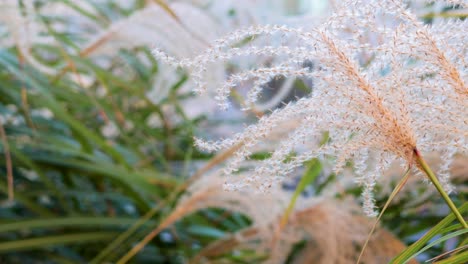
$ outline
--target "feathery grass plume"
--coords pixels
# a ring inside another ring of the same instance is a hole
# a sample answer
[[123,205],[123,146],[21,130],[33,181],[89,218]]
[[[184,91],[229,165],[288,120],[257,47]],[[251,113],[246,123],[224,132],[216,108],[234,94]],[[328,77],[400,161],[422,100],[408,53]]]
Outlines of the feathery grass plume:
[[[48,29],[41,20],[45,18],[50,19],[51,28],[59,32],[71,35],[75,35],[79,28],[80,38],[86,39],[90,37],[94,32],[98,30],[99,26],[96,22],[84,16],[76,10],[60,1],[47,2],[42,5],[35,5],[35,1],[25,1],[5,0],[0,3],[0,8],[2,12],[0,19],[0,25],[5,26],[8,33],[4,38],[0,39],[0,43],[5,47],[17,46],[22,55],[26,61],[39,70],[47,74],[53,75],[58,73],[57,69],[50,66],[38,59],[32,49],[34,45],[51,45],[56,44],[56,39],[48,33]],[[81,1],[74,4],[79,8],[94,15],[95,13],[91,4],[85,1]],[[58,17],[61,18],[59,23],[55,23]]]
[[[352,202],[340,202],[316,198],[301,204],[301,208],[294,211],[288,224],[282,231],[279,238],[275,238],[272,231],[280,224],[279,217],[271,218],[273,222],[260,221],[255,223],[250,227],[239,231],[235,234],[213,243],[200,252],[198,256],[193,259],[192,263],[198,263],[204,258],[215,257],[232,250],[247,249],[255,250],[259,255],[268,256],[263,263],[285,263],[288,258],[294,245],[302,241],[306,242],[304,247],[291,259],[292,263],[335,263],[340,264],[355,263],[359,252],[359,246],[364,241],[371,227],[372,221],[357,212],[356,207]],[[385,263],[392,259],[395,255],[405,248],[404,244],[389,232],[380,228],[372,237],[371,250],[367,251],[363,258],[364,263]],[[272,244],[272,239],[279,239],[276,243]],[[417,263],[414,259],[411,263]]]
[[[169,5],[173,13],[169,12],[158,4],[150,3],[143,8],[134,12],[128,17],[116,19],[117,15],[104,23],[97,23],[65,3],[59,1],[38,6],[34,6],[34,1],[26,1],[24,7],[17,1],[8,1],[0,3],[4,16],[0,17],[0,25],[5,25],[9,34],[5,38],[5,45],[9,47],[17,45],[26,62],[48,75],[60,76],[64,74],[72,80],[77,82],[80,86],[88,88],[93,82],[98,82],[97,78],[87,70],[83,71],[81,66],[74,66],[72,60],[68,61],[67,65],[51,66],[47,59],[39,58],[38,54],[34,49],[40,44],[57,45],[57,50],[63,50],[62,56],[74,56],[87,57],[108,69],[114,59],[119,57],[119,51],[133,49],[139,47],[152,46],[156,40],[157,44],[176,53],[180,56],[188,56],[205,48],[209,42],[219,36],[221,29],[214,19],[203,9],[189,3],[173,3]],[[154,78],[154,85],[147,91],[146,95],[151,102],[158,104],[168,95],[170,90],[183,77],[162,64],[158,70],[158,78]],[[84,1],[71,5],[84,10],[88,15],[99,17],[99,13],[93,2]],[[67,35],[73,40],[73,46],[65,46],[48,32],[47,22],[55,33]],[[212,81],[218,82],[224,77],[224,68],[214,64],[210,69]],[[201,98],[191,98],[185,102],[187,106],[195,109],[200,103]],[[131,78],[130,68],[124,66],[122,77]],[[189,111],[189,117],[199,116],[204,110]],[[103,96],[108,92],[102,87],[97,90],[97,96]],[[119,65],[111,70],[117,72],[123,68]],[[157,22],[152,21],[155,17],[159,18]],[[73,74],[67,71],[73,68]],[[147,59],[143,62],[150,64]],[[203,101],[209,101],[208,97]],[[213,104],[213,110],[217,107]]]
[[53,40],[49,37],[40,37],[40,34],[43,29],[32,18],[32,14],[34,10],[32,1],[26,1],[22,9],[20,1],[8,0],[0,3],[0,7],[2,11],[2,16],[0,19],[0,24],[6,27],[7,35],[2,40],[2,46],[9,47],[17,45],[23,56],[27,60],[35,67],[43,71],[51,74],[56,72],[48,67],[47,67],[41,63],[32,55],[30,50],[32,43],[49,43]]
[[[272,193],[265,195],[246,190],[238,192],[225,192],[222,187],[225,181],[224,177],[221,177],[219,172],[201,178],[190,186],[183,197],[179,200],[176,208],[167,219],[174,219],[179,218],[204,208],[223,208],[230,211],[242,213],[249,216],[254,222],[269,221],[273,221],[270,218],[280,214],[285,206],[288,200],[279,194],[282,190],[275,190],[276,195]],[[271,204],[271,206],[259,207],[256,203],[260,203]],[[236,175],[236,177],[247,177],[242,175]]]
[[[189,56],[204,49],[208,42],[216,38],[220,34],[220,29],[208,15],[200,9],[195,6],[184,3],[175,3],[170,5],[171,10],[177,17],[169,13],[163,8],[156,4],[149,4],[144,8],[137,11],[127,18],[115,22],[102,32],[85,46],[83,53],[90,55],[116,54],[122,48],[131,48],[139,46],[152,46],[155,42],[159,46],[161,46],[180,56]],[[153,18],[159,19],[155,22]]]
[[[420,153],[435,150],[446,151],[449,161],[454,152],[466,152],[467,124],[465,102],[461,104],[456,99],[465,89],[466,67],[461,59],[452,61],[446,50],[434,49],[431,43],[432,54],[421,60],[420,55],[429,52],[420,43],[430,43],[430,26],[423,26],[410,15],[412,11],[404,9],[401,1],[345,1],[329,19],[321,25],[308,30],[283,26],[258,26],[236,31],[217,41],[206,51],[197,56],[179,59],[171,57],[158,49],[154,50],[155,57],[170,64],[188,69],[196,86],[195,90],[202,93],[208,89],[204,77],[208,66],[214,62],[225,62],[246,56],[274,56],[278,58],[271,67],[257,68],[231,76],[225,82],[220,84],[215,99],[223,109],[228,107],[230,90],[247,80],[254,80],[254,85],[247,96],[247,103],[256,102],[262,85],[279,75],[298,77],[306,76],[314,79],[314,89],[310,95],[274,111],[243,131],[229,138],[215,141],[195,140],[198,147],[207,151],[218,151],[242,142],[243,146],[226,167],[225,174],[233,174],[251,153],[251,149],[276,129],[281,122],[293,118],[302,119],[298,125],[263,164],[257,167],[250,181],[257,182],[261,191],[267,191],[269,186],[282,179],[305,161],[323,155],[330,155],[336,157],[335,171],[339,172],[350,158],[354,161],[359,182],[363,187],[364,209],[368,215],[375,215],[372,190],[378,177],[395,160],[410,166],[414,165],[422,170]],[[244,39],[260,35],[269,36],[280,36],[285,40],[280,44],[265,46],[248,46],[241,49],[235,45]],[[461,21],[453,21],[455,32],[447,26],[444,41],[451,44],[466,35],[466,27],[460,26]],[[430,76],[420,76],[420,68],[427,69],[427,60],[433,65],[441,65],[445,71],[432,71]],[[322,131],[329,131],[331,140],[328,144],[320,147],[314,143]],[[311,60],[317,65],[314,70],[304,68],[303,63]],[[414,41],[402,44],[403,34],[409,34]],[[370,59],[361,60],[366,53]],[[244,184],[227,186],[236,188]],[[452,87],[445,88],[447,81]],[[311,143],[304,147],[304,142]]]
[[[190,56],[205,49],[209,43],[220,35],[222,29],[206,11],[190,3],[172,3],[167,5],[171,9],[171,14],[164,8],[156,4],[149,4],[142,9],[135,12],[129,17],[116,21],[85,45],[81,53],[91,57],[104,56],[114,56],[122,49],[132,49],[136,47],[149,47],[156,44],[179,56]],[[151,89],[145,93],[149,100],[156,105],[169,95],[170,90],[181,78],[180,74],[175,73],[165,65],[160,65],[158,72],[158,78],[155,78]],[[211,82],[219,82],[224,77],[224,68],[219,65],[214,65],[209,68],[210,73],[209,78]],[[189,99],[184,103],[195,110],[201,99]],[[189,112],[189,116],[193,117],[200,114],[201,110]],[[178,89],[183,92],[188,89]]]
[[[387,263],[397,254],[406,248],[406,246],[390,232],[384,229],[379,229],[372,237],[368,252],[363,257],[363,263]],[[337,257],[331,257],[326,254],[319,252],[314,242],[308,242],[306,246],[294,260],[292,263],[298,264],[303,263],[337,263],[350,264],[355,263],[354,259],[357,253],[358,252],[350,250],[349,255],[341,256],[341,252]],[[418,264],[416,260],[412,259],[407,263],[414,264]],[[335,262],[330,262],[331,259],[335,259]],[[354,239],[348,242],[348,243],[356,240]],[[343,248],[338,248],[339,252]],[[357,243],[362,243],[362,241],[358,241]]]
[[[130,49],[143,46],[151,46],[155,43],[180,57],[189,56],[206,48],[207,44],[219,36],[221,32],[226,32],[241,25],[255,24],[261,22],[262,17],[275,17],[275,21],[282,21],[286,18],[270,15],[266,16],[260,7],[270,1],[259,1],[255,3],[248,1],[226,1],[208,4],[197,1],[179,2],[168,4],[166,8],[151,1],[143,8],[136,11],[128,17],[121,18],[114,21],[114,16],[102,23],[96,23],[65,3],[59,1],[45,4],[36,8],[32,1],[27,1],[24,8],[16,1],[9,0],[0,4],[6,11],[4,16],[0,19],[0,23],[6,25],[11,37],[6,37],[8,46],[17,44],[27,62],[49,75],[61,75],[71,67],[67,64],[64,69],[48,65],[33,52],[32,47],[36,44],[58,44],[56,40],[47,33],[47,28],[41,18],[52,21],[57,17],[61,18],[58,23],[51,23],[52,28],[58,32],[73,36],[75,47],[64,47],[64,53],[77,55],[85,57],[115,56],[120,49]],[[159,78],[155,78],[154,84],[151,90],[147,92],[147,96],[153,103],[157,103],[164,99],[173,85],[181,78],[162,65],[159,74]],[[263,110],[283,99],[293,87],[293,78],[283,84],[277,99],[260,104],[256,107]],[[227,69],[220,64],[209,67],[209,83],[216,83],[221,81]],[[81,2],[73,5],[85,11],[88,15],[98,17],[99,12],[91,3]],[[81,85],[84,79],[95,79],[83,73],[66,74]],[[189,100],[190,107],[196,108],[200,100]],[[223,15],[230,10],[236,13],[227,18]],[[190,112],[192,117],[203,111],[201,110]],[[100,97],[106,89],[100,89]],[[127,67],[125,76],[130,76]],[[157,23],[153,21],[154,16],[158,18]],[[259,38],[250,41],[260,42]],[[117,5],[125,5],[124,1]],[[211,110],[216,110],[214,105]]]
[[[192,261],[196,264],[204,258],[214,257],[232,250],[250,249],[255,251],[262,256],[267,256],[264,263],[284,263],[291,253],[293,246],[303,240],[307,242],[305,247],[295,259],[296,263],[307,263],[313,259],[322,263],[354,263],[359,252],[358,244],[362,244],[371,226],[371,220],[361,215],[352,201],[344,202],[333,201],[330,197],[318,197],[310,199],[302,198],[295,211],[291,214],[290,219],[279,235],[271,231],[279,228],[281,218],[292,194],[280,188],[272,188],[268,194],[261,194],[247,190],[236,192],[227,192],[222,190],[225,177],[221,177],[221,173],[214,173],[199,179],[190,186],[184,195],[178,202],[175,208],[159,225],[151,234],[151,239],[160,232],[184,217],[199,210],[209,208],[222,208],[232,212],[239,212],[250,218],[252,222],[251,226],[232,235],[221,239],[206,247]],[[371,249],[364,257],[366,263],[386,262],[405,247],[403,243],[382,228],[372,238],[375,243],[371,243]],[[140,250],[151,240],[146,238],[138,244],[129,252],[117,262],[124,263]],[[248,177],[248,175],[236,175],[236,177]]]
[[[121,49],[132,49],[137,47],[152,46],[156,38],[159,46],[163,46],[181,56],[188,56],[205,48],[208,42],[219,36],[220,30],[215,21],[203,10],[193,5],[186,3],[174,3],[170,5],[171,13],[160,5],[152,3],[140,10],[135,11],[131,16],[113,21],[109,26],[98,24],[70,6],[74,6],[85,11],[91,16],[97,15],[98,11],[91,3],[81,2],[71,5],[59,1],[45,4],[36,8],[33,1],[25,1],[24,8],[19,1],[8,0],[0,5],[4,13],[0,20],[0,24],[4,24],[9,34],[5,39],[6,46],[17,45],[27,62],[48,75],[58,75],[61,70],[49,66],[43,61],[37,59],[32,49],[35,44],[58,44],[57,40],[49,34],[43,18],[50,20],[51,28],[57,32],[75,37],[74,47],[67,49],[67,53],[74,54],[84,57],[116,56]],[[159,87],[164,84],[163,88],[169,89],[164,81],[174,83],[173,73],[170,75],[165,73],[165,78],[157,78],[155,85]],[[224,74],[221,67],[211,67],[215,82]],[[153,17],[159,18],[157,24],[152,21]],[[55,21],[57,17],[61,18],[59,22]],[[80,73],[80,78],[87,77]],[[180,16],[174,19],[174,15]],[[77,77],[73,74],[71,78]]]
[[[410,61],[414,61],[408,68],[412,76],[402,76],[399,79],[406,78],[405,93],[416,93],[432,99],[421,101],[414,101],[409,106],[411,112],[420,112],[419,118],[426,123],[426,127],[420,127],[425,131],[433,131],[424,135],[418,142],[418,149],[424,152],[436,151],[443,154],[443,163],[437,171],[437,175],[445,190],[449,193],[455,189],[450,184],[448,169],[456,152],[467,154],[468,146],[466,142],[468,127],[468,107],[467,64],[468,49],[465,44],[468,40],[466,32],[468,27],[467,21],[460,21],[450,20],[436,23],[429,27],[424,25],[410,12],[399,5],[398,9],[405,23],[396,31],[393,45],[397,46],[394,53],[392,67],[399,67]],[[435,141],[446,143],[437,145],[432,143],[425,144],[429,141]],[[412,77],[417,80],[411,80]]]
[[[351,202],[338,203],[334,201],[323,202],[314,207],[312,207],[296,211],[291,226],[304,236],[307,242],[305,247],[294,263],[355,263],[360,250],[356,245],[361,245],[368,233],[371,227],[372,221],[360,214],[355,205]],[[379,228],[377,232],[372,236],[369,251],[363,256],[363,263],[385,263],[392,259],[395,255],[405,248],[404,244],[392,234],[384,229]],[[418,263],[414,261],[410,263]]]
[[[167,8],[151,3],[144,8],[137,11],[127,18],[115,22],[84,46],[81,54],[88,56],[111,55],[115,54],[122,48],[128,49],[141,46],[151,46],[156,45],[179,57],[191,56],[207,48],[209,43],[216,39],[223,32],[227,32],[242,24],[255,24],[261,15],[255,13],[260,6],[268,1],[260,1],[256,3],[242,0],[243,1],[226,1],[207,4],[198,1],[178,2],[167,4]],[[160,65],[158,76],[155,80],[152,89],[146,93],[151,102],[158,103],[166,97],[173,85],[180,79],[179,75],[168,69],[164,65]],[[211,65],[207,70],[207,83],[215,84],[222,81],[228,68],[219,63]],[[191,118],[207,111],[197,106],[205,105],[209,98],[190,99],[185,102],[192,110],[188,113]],[[284,85],[283,94],[293,87],[292,79]],[[236,14],[229,17],[215,17],[226,12],[225,8]],[[184,93],[187,89],[185,87],[178,90]],[[219,25],[229,21],[233,24]],[[172,12],[166,12],[168,7]],[[157,23],[152,19],[157,17]],[[213,104],[212,112],[216,110]],[[202,99],[207,99],[201,104]],[[258,38],[255,42],[259,42]]]
[[[151,232],[120,259],[117,263],[125,263],[138,253],[141,249],[163,230],[182,218],[201,209],[214,208],[222,208],[234,212],[239,212],[250,217],[253,222],[273,222],[272,218],[280,215],[286,207],[288,200],[282,195],[277,195],[281,190],[265,195],[246,190],[242,192],[227,192],[223,190],[224,179],[221,177],[219,171],[215,173],[202,177],[189,186],[184,195],[180,198],[174,210]],[[268,204],[268,206],[259,207],[258,204]],[[262,230],[267,233],[272,230]],[[237,177],[244,177],[241,174]]]

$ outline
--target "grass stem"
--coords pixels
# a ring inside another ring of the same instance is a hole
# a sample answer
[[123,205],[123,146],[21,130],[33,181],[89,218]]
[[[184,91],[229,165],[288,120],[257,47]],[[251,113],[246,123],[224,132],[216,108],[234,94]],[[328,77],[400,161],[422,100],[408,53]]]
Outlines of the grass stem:
[[393,190],[386,202],[384,206],[379,215],[375,221],[373,226],[371,230],[368,235],[367,239],[362,247],[360,254],[356,263],[359,264],[361,259],[368,244],[374,231],[382,216],[394,198],[401,190],[406,183],[409,178],[411,169],[409,166],[404,175],[400,181],[397,185]]
[[468,226],[461,214],[441,185],[434,173],[423,158],[420,153],[417,149],[414,150],[416,161],[417,163],[429,178],[430,180],[434,185],[449,207],[456,217],[458,221],[462,224],[463,228],[468,228]]

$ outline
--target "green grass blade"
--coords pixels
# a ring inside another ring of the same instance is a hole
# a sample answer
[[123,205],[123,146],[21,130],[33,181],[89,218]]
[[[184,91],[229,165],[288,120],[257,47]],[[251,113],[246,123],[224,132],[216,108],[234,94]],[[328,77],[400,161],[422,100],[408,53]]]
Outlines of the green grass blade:
[[294,208],[296,201],[299,196],[309,184],[313,182],[318,176],[322,170],[322,166],[321,162],[317,159],[315,158],[308,162],[305,174],[304,174],[295,190],[293,195],[283,216],[281,221],[281,225],[284,226],[287,222],[289,216]]
[[[23,196],[21,193],[17,192],[16,194],[15,192],[15,200],[19,202],[32,211],[42,217],[51,217],[55,215],[51,211],[37,203]],[[0,192],[8,193],[8,187],[2,182],[0,182]],[[5,177],[4,175],[0,175],[0,177]]]
[[[57,218],[37,219],[17,221],[9,223],[4,221],[0,226],[0,233],[7,232],[11,232],[23,230],[34,229],[50,228],[77,227],[93,227],[126,226],[134,224],[138,219],[133,218],[111,217],[66,217],[62,218]],[[151,225],[152,221],[148,221],[145,224]]]
[[80,243],[85,243],[103,241],[108,241],[118,233],[115,232],[92,232],[88,233],[84,233],[50,236],[37,238],[25,239],[10,242],[6,242],[0,243],[0,253],[15,252],[42,248],[52,246]]
[[[441,233],[442,229],[452,223],[456,219],[455,214],[451,213],[447,216],[431,229],[422,237],[417,241],[407,248],[391,261],[390,264],[399,264],[404,263],[409,260],[410,260],[412,256],[422,248],[423,248],[425,244],[431,240],[436,235]],[[459,212],[462,213],[466,212],[468,209],[468,202],[466,202],[459,208]]]
[[465,250],[465,251],[461,253],[448,258],[440,261],[436,262],[436,264],[464,264],[468,263],[468,250]]
[[448,234],[443,236],[427,245],[417,252],[411,256],[410,257],[407,261],[403,262],[405,263],[411,259],[422,253],[428,249],[432,247],[449,239],[468,233],[468,229],[462,229],[464,230],[459,230]]

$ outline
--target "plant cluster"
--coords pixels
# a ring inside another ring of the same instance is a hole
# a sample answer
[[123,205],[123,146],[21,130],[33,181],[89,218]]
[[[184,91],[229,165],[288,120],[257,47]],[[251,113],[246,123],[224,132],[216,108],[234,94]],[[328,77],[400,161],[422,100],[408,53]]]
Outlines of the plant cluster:
[[[171,1],[33,0],[0,0],[0,263],[311,263],[380,263],[414,263],[436,257],[442,263],[463,263],[467,260],[464,221],[468,207],[466,203],[468,115],[466,1],[437,1],[361,0],[331,1],[321,16],[280,16],[282,0]],[[373,216],[384,203],[379,224]],[[288,1],[288,13],[298,7]]]

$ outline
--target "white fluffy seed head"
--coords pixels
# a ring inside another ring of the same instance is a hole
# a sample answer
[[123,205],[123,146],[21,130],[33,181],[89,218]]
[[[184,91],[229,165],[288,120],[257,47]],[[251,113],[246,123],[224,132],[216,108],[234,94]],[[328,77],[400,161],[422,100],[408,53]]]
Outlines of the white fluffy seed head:
[[[292,172],[306,161],[321,155],[330,155],[336,157],[336,171],[340,171],[350,159],[355,161],[359,182],[364,188],[363,196],[365,210],[370,215],[375,215],[372,190],[379,175],[395,160],[405,160],[408,166],[414,163],[414,152],[416,148],[423,153],[436,150],[445,153],[448,164],[456,152],[467,153],[468,120],[467,91],[467,47],[459,45],[468,37],[466,22],[453,20],[446,24],[423,25],[401,1],[347,1],[322,25],[308,30],[272,25],[256,26],[235,32],[215,42],[209,49],[194,57],[186,59],[169,58],[161,51],[154,51],[156,57],[173,65],[184,67],[191,73],[199,91],[207,90],[203,74],[211,63],[227,62],[247,56],[274,57],[274,62],[268,67],[261,66],[232,74],[225,82],[217,85],[215,100],[224,108],[228,106],[230,91],[242,83],[252,81],[254,86],[247,96],[247,105],[256,101],[263,85],[279,75],[291,77],[308,77],[313,79],[314,86],[311,94],[261,117],[256,124],[246,127],[244,131],[225,139],[214,141],[196,140],[197,146],[206,151],[217,151],[242,144],[224,170],[227,175],[235,173],[256,147],[278,131],[285,135],[270,158],[255,167],[251,182],[263,190]],[[248,37],[277,36],[284,38],[282,44],[261,46],[249,45],[239,47],[238,43]],[[329,132],[331,140],[321,147],[318,142],[323,131]],[[314,61],[315,66],[313,70],[303,67],[303,61]],[[441,182],[450,190],[448,178],[442,171]],[[286,130],[281,127],[292,120],[296,120],[295,124]],[[229,183],[228,188],[236,189],[235,183]],[[246,186],[245,181],[237,187]]]

